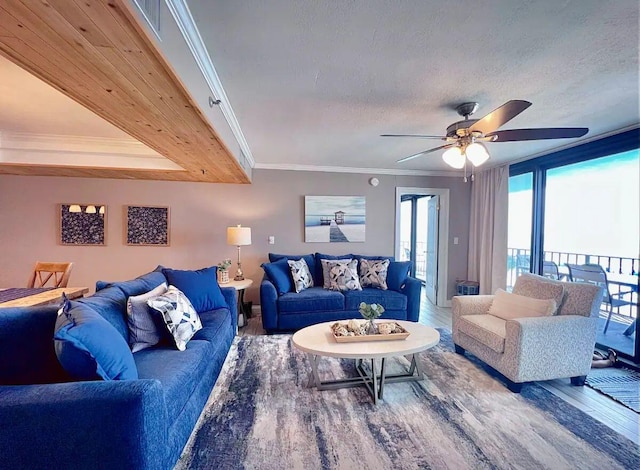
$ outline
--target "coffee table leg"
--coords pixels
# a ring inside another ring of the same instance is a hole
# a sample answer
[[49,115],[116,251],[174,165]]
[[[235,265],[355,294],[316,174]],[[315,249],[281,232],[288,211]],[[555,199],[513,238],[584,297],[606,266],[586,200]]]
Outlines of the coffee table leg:
[[371,363],[372,385],[372,392],[374,393],[370,394],[373,396],[374,405],[377,405],[378,401],[378,379],[376,371],[375,360],[376,359],[371,359]]
[[382,400],[383,398],[385,379],[385,367],[386,361],[385,363],[385,358],[382,358],[381,361],[380,385],[379,388],[379,399]]
[[314,386],[319,389],[320,383],[319,376],[318,374],[317,365],[319,358],[319,356],[309,354],[312,368],[312,376],[310,379],[310,386]]

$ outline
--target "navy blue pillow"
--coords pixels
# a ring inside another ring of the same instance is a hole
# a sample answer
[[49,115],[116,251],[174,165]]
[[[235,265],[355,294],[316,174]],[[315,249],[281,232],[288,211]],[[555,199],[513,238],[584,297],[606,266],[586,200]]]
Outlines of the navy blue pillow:
[[138,372],[131,352],[127,343],[120,333],[105,319],[86,305],[69,301],[65,298],[56,321],[54,333],[54,343],[55,351],[59,361],[67,373],[75,379],[80,380],[96,380],[100,378],[107,380],[138,380]]
[[183,292],[190,301],[197,313],[200,313],[221,308],[229,308],[217,282],[217,266],[196,270],[185,270],[163,269],[162,271],[166,278],[169,284],[174,286]]
[[270,262],[274,262],[278,261],[282,259],[296,261],[302,258],[304,258],[308,266],[314,282],[314,286],[322,285],[322,282],[317,280],[322,278],[321,274],[319,279],[316,276],[316,272],[317,268],[315,256],[313,254],[301,255],[286,255],[271,253],[268,254]]
[[387,277],[386,281],[389,289],[397,291],[400,291],[406,280],[409,275],[409,272],[412,266],[411,261],[403,261],[401,262],[390,262],[387,272]]
[[271,263],[263,263],[262,267],[270,280],[274,285],[279,295],[281,295],[292,291],[293,287],[290,268],[287,259],[283,258]]

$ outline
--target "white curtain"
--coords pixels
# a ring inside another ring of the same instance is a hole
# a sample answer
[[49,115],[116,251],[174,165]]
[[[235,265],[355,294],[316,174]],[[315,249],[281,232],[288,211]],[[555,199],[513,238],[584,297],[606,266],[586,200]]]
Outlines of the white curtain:
[[507,266],[508,195],[508,167],[504,166],[487,170],[476,174],[471,189],[471,203],[468,266],[468,280],[477,281],[480,285],[480,294],[493,294],[497,288],[506,288]]

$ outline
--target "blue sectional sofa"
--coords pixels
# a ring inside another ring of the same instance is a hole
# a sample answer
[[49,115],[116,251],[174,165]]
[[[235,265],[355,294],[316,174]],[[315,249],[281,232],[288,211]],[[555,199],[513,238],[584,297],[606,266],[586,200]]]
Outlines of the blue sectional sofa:
[[[199,313],[203,328],[188,342],[186,351],[178,351],[174,345],[158,345],[133,354],[138,376],[138,380],[84,381],[71,381],[61,366],[55,353],[53,337],[58,306],[0,309],[0,447],[0,469],[65,468],[169,469],[174,466],[191,433],[217,379],[237,329],[236,291],[232,288],[223,288],[222,293],[229,307]],[[131,281],[99,285],[102,289],[91,296],[78,301],[101,315],[127,340],[128,336],[126,313],[127,297],[147,292],[167,280],[161,271],[154,271]]]
[[[286,293],[276,287],[277,281],[269,276],[269,266],[265,268],[266,273],[261,283],[260,294],[263,326],[268,333],[297,330],[310,325],[328,321],[361,318],[359,307],[360,302],[381,304],[385,309],[382,319],[397,319],[418,322],[419,316],[422,282],[408,275],[411,266],[410,262],[395,262],[393,257],[375,256],[366,256],[350,254],[339,256],[327,255],[319,253],[295,256],[270,253],[269,257],[271,264],[278,262],[283,259],[297,260],[301,258],[305,259],[314,279],[314,286],[298,293],[291,289]],[[353,258],[374,260],[381,259],[390,259],[387,282],[388,290],[366,287],[361,290],[342,292],[323,288],[323,277],[321,259],[346,259]]]

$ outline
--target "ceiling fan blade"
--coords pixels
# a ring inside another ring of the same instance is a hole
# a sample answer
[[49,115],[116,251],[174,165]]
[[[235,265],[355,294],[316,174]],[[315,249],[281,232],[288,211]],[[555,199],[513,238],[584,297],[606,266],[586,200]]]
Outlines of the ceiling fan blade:
[[514,118],[529,107],[532,103],[522,100],[511,100],[488,114],[470,126],[469,131],[478,131],[486,134],[496,130],[507,122]]
[[424,155],[438,150],[445,149],[455,146],[455,144],[447,144],[442,146],[441,146],[420,152],[416,154],[397,160],[397,163],[402,163],[413,159]]
[[427,139],[435,139],[446,140],[446,137],[440,136],[423,135],[407,134],[382,134],[381,137],[409,137]]
[[493,142],[503,142],[522,141],[533,140],[556,139],[581,137],[588,133],[589,128],[536,128],[532,129],[517,129],[492,132],[486,135],[486,137],[493,137]]

